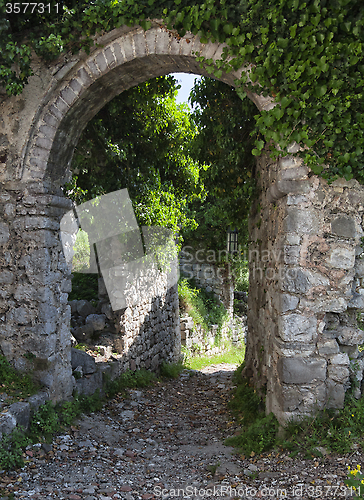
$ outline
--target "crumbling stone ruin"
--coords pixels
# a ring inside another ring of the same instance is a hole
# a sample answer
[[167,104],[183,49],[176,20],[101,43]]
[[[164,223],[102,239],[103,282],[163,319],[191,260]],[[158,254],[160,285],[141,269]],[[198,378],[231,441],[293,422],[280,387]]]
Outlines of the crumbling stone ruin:
[[[62,187],[69,175],[69,168],[75,146],[85,125],[108,101],[121,92],[150,78],[179,71],[208,75],[195,59],[198,54],[217,61],[224,47],[216,43],[201,44],[199,38],[188,33],[180,40],[154,23],[146,33],[139,27],[122,27],[98,37],[89,54],[65,54],[53,63],[35,61],[33,76],[21,95],[9,97],[1,92],[0,149],[0,284],[0,345],[2,353],[20,370],[34,370],[34,374],[46,387],[53,401],[69,398],[75,385],[72,372],[70,328],[71,309],[68,303],[68,294],[71,290],[70,272],[63,253],[59,235],[61,217],[72,208],[70,201],[63,196]],[[356,317],[363,307],[364,290],[361,286],[364,270],[362,255],[363,219],[363,188],[355,181],[337,180],[331,185],[311,173],[308,168],[292,156],[273,163],[267,155],[262,155],[257,164],[260,193],[250,216],[250,287],[248,299],[248,336],[245,374],[251,377],[255,385],[265,390],[267,412],[273,411],[280,422],[325,407],[339,408],[343,405],[344,395],[354,379],[361,383],[363,364],[358,347],[363,341],[363,331],[357,326]],[[271,98],[248,94],[261,111],[274,105]],[[240,71],[222,75],[221,80],[233,86]],[[177,332],[167,350],[170,355],[178,349],[180,337]],[[33,362],[24,356],[27,352],[35,355]],[[148,330],[143,333],[148,343]]]

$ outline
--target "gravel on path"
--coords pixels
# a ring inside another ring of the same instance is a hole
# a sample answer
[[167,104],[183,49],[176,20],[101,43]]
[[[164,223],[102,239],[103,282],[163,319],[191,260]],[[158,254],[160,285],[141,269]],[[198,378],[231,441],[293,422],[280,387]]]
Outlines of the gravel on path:
[[57,499],[72,500],[140,500],[182,498],[196,499],[201,498],[247,499],[264,498],[274,499],[353,498],[355,493],[344,485],[348,465],[354,468],[363,462],[359,450],[347,456],[328,456],[307,460],[290,457],[288,453],[280,452],[266,453],[258,456],[244,457],[223,444],[225,438],[237,432],[237,426],[227,408],[227,403],[231,396],[233,365],[211,365],[199,371],[184,370],[177,379],[167,380],[145,389],[131,390],[129,400],[120,396],[108,401],[100,412],[83,416],[66,434],[57,435],[51,444],[36,444],[26,449],[26,466],[20,470],[0,473],[0,488],[9,498],[43,500]]

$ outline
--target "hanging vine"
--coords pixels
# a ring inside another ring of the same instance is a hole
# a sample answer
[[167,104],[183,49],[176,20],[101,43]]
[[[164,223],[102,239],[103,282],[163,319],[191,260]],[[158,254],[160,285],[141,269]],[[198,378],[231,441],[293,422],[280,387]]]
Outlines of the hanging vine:
[[217,41],[226,44],[220,61],[200,60],[208,69],[212,77],[221,78],[223,73],[249,65],[249,69],[237,83],[241,97],[244,98],[246,89],[260,94],[273,96],[277,104],[274,108],[256,115],[257,137],[253,154],[259,155],[266,142],[272,144],[272,156],[287,155],[290,144],[297,141],[304,149],[298,153],[313,172],[331,180],[339,177],[354,178],[364,184],[364,124],[363,101],[364,74],[363,43],[364,3],[360,0],[240,0],[203,0],[197,3],[193,0],[96,0],[92,2],[70,1],[51,2],[46,9],[34,9],[33,13],[24,10],[24,4],[0,0],[0,80],[9,95],[19,94],[31,75],[32,51],[44,58],[51,59],[66,51],[89,50],[95,34],[109,31],[122,25],[140,25],[146,30],[150,27],[152,19],[162,19],[166,28],[182,36],[188,31],[200,37],[202,43]]

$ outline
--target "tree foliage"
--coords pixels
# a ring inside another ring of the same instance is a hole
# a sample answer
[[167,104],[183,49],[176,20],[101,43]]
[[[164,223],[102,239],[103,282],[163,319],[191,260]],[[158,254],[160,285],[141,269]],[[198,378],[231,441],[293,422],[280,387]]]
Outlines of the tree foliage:
[[78,204],[103,194],[127,187],[139,224],[148,226],[153,225],[168,227],[177,234],[181,228],[196,226],[193,218],[187,216],[186,210],[187,204],[191,199],[204,196],[203,187],[199,175],[201,164],[190,156],[189,147],[196,134],[196,127],[183,105],[176,105],[175,98],[177,88],[176,81],[172,76],[156,78],[122,93],[111,101],[89,122],[80,139],[75,152],[72,165],[73,176],[71,182],[66,185],[67,194]]
[[198,127],[198,133],[193,140],[192,153],[195,159],[202,163],[206,163],[210,167],[201,171],[201,179],[204,184],[207,195],[205,199],[197,199],[189,206],[198,224],[198,228],[193,231],[185,231],[185,239],[188,244],[200,244],[212,249],[226,249],[226,232],[228,227],[238,230],[240,235],[239,239],[242,244],[247,236],[247,217],[255,191],[255,159],[251,152],[254,140],[251,134],[254,129],[254,114],[256,110],[255,105],[249,100],[241,100],[235,89],[219,81],[208,78],[201,78],[192,89],[190,100],[193,107],[192,117]]
[[125,24],[140,24],[145,30],[151,26],[150,20],[164,18],[167,30],[177,30],[180,36],[190,31],[200,36],[203,43],[209,40],[227,43],[220,61],[214,66],[211,61],[205,61],[212,75],[219,79],[225,71],[249,65],[248,71],[238,83],[257,93],[273,96],[278,104],[272,109],[256,115],[257,135],[253,152],[258,155],[267,140],[272,146],[272,155],[288,154],[289,145],[295,141],[304,147],[300,154],[314,172],[332,180],[337,176],[354,177],[364,183],[363,155],[364,151],[364,116],[362,112],[364,63],[363,54],[364,31],[364,5],[362,0],[233,0],[191,0],[95,0],[91,2],[59,2],[63,12],[36,13],[31,15],[7,13],[8,7],[4,0],[0,0],[0,50],[1,54],[0,77],[10,95],[19,93],[31,73],[30,47],[43,57],[56,57],[61,51],[88,49],[93,42],[91,37],[97,32],[101,33]]

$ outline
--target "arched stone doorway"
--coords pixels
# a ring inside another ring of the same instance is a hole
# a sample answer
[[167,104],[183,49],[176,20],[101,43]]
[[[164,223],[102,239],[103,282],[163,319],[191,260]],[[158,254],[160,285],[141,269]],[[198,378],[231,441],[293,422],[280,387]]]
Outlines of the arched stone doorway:
[[[150,78],[179,71],[208,75],[195,59],[201,55],[214,61],[220,58],[224,46],[211,43],[204,45],[191,34],[179,39],[155,22],[147,32],[138,27],[123,27],[100,37],[89,55],[66,56],[50,66],[38,60],[33,77],[20,97],[3,98],[1,105],[3,117],[0,158],[2,220],[0,224],[2,302],[0,334],[0,346],[4,354],[20,369],[26,369],[29,362],[22,354],[30,352],[36,356],[33,366],[48,389],[53,400],[67,399],[72,390],[69,331],[70,312],[66,302],[71,282],[59,239],[59,224],[62,214],[72,206],[62,195],[61,187],[66,179],[74,148],[85,125],[115,95]],[[362,262],[360,240],[363,234],[363,189],[355,182],[336,181],[332,186],[314,176],[295,158],[287,157],[273,163],[268,153],[258,161],[260,195],[253,208],[250,223],[251,252],[250,259],[249,327],[246,371],[257,387],[266,388],[266,411],[273,411],[281,422],[292,416],[300,415],[325,406],[340,407],[350,382],[350,357],[356,360],[356,377],[361,381],[362,369],[357,347],[363,340],[363,333],[355,323],[356,311],[364,306],[360,280],[364,273]],[[260,110],[273,106],[272,99],[249,95]],[[220,79],[232,86],[240,73],[228,73]]]

